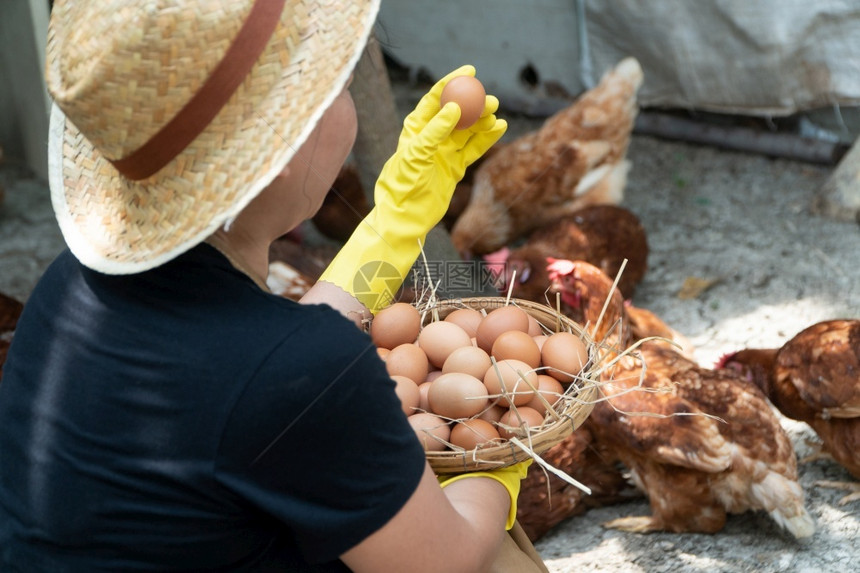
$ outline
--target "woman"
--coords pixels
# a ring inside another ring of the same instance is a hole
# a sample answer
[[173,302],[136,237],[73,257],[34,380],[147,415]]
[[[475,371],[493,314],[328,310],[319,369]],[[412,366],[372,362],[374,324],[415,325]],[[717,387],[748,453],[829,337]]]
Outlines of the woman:
[[3,571],[238,570],[319,571],[482,571],[499,559],[525,467],[467,475],[440,487],[399,406],[393,384],[360,324],[383,303],[391,281],[363,283],[355,278],[380,260],[403,275],[418,255],[418,242],[440,218],[464,169],[502,136],[507,125],[493,115],[499,102],[488,96],[483,118],[471,129],[454,131],[460,112],[456,105],[439,106],[439,93],[450,76],[475,73],[466,66],[438,82],[406,120],[397,152],[386,165],[375,190],[376,207],[301,304],[270,295],[265,286],[269,243],[315,213],[351,149],[356,132],[355,111],[346,86],[375,18],[379,1],[228,0],[162,3],[65,1],[54,4],[47,51],[47,81],[54,100],[50,141],[51,192],[58,221],[69,247],[48,269],[28,300],[6,363],[0,393],[0,565]]

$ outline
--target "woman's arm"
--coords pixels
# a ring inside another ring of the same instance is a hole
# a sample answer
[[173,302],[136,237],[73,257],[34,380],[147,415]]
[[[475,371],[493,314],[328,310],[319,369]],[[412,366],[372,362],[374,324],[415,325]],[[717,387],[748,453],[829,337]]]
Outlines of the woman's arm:
[[317,281],[298,302],[305,304],[327,304],[355,323],[360,328],[364,328],[365,324],[372,318],[371,312],[355,297],[334,284],[324,281]]
[[442,571],[476,573],[487,570],[493,563],[506,533],[505,524],[510,509],[511,497],[505,487],[493,479],[478,477],[461,480],[442,489],[428,464],[419,486],[404,506],[387,524],[340,557],[355,572],[407,571],[411,573],[436,572]]

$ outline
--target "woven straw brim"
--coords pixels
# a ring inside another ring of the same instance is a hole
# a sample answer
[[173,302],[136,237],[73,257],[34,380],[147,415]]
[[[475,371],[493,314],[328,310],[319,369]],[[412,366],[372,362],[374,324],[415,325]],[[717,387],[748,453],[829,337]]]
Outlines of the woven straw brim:
[[[590,415],[599,396],[599,369],[593,364],[588,364],[579,376],[566,390],[554,407],[554,413],[547,413],[542,427],[519,440],[533,453],[539,455],[561,442],[575,431]],[[571,332],[583,338],[591,356],[596,355],[593,351],[594,343],[577,323],[546,306],[528,300],[516,299],[507,300],[501,297],[470,298],[432,303],[426,310],[424,323],[442,319],[456,309],[465,308],[488,311],[510,304],[518,306],[538,321],[549,333],[562,331]],[[458,449],[425,452],[428,462],[437,474],[449,474],[500,468],[533,458],[528,452],[510,441],[504,441],[497,445],[490,445],[470,450]]]
[[305,29],[298,40],[290,35],[295,28],[289,20],[296,11],[284,10],[282,21],[249,75],[207,128],[170,163],[148,179],[128,181],[92,145],[56,105],[52,109],[49,142],[49,172],[52,201],[59,226],[70,249],[84,265],[108,274],[134,273],[156,267],[204,240],[229,219],[233,218],[282,171],[346,83],[361,54],[375,20],[379,0],[363,2],[327,2],[325,8],[315,8],[316,2],[305,2],[313,13],[305,22],[314,29]]

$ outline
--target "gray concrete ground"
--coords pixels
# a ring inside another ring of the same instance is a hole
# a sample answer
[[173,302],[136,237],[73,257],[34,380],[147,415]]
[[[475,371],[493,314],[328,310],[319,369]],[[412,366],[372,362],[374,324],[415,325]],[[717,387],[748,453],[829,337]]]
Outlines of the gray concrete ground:
[[0,206],[0,292],[24,302],[28,297],[37,280],[50,262],[65,246],[53,215],[47,183],[34,177],[15,163],[0,163],[0,185],[5,191],[5,197]]
[[[725,352],[749,345],[777,345],[814,321],[841,316],[860,317],[860,229],[856,223],[840,223],[810,214],[809,205],[816,190],[833,169],[635,136],[629,154],[633,163],[624,204],[640,217],[647,231],[651,250],[648,273],[633,302],[654,311],[695,343],[699,360],[707,366]],[[849,479],[848,473],[829,461],[820,461],[801,466],[801,479],[808,496],[808,506],[819,526],[814,539],[800,544],[779,532],[767,516],[748,514],[730,518],[725,530],[715,535],[628,534],[602,529],[600,523],[616,517],[647,513],[647,504],[641,501],[595,510],[564,522],[537,544],[552,572],[760,571],[769,572],[855,569],[860,561],[860,503],[839,507],[840,492],[811,487],[816,479]],[[0,166],[0,182],[6,189],[6,199],[0,206],[0,291],[25,301],[42,270],[64,245],[54,223],[46,183],[23,177],[14,166]],[[679,291],[689,277],[714,281],[712,286],[693,299],[679,298]],[[805,425],[785,421],[801,456],[810,450],[804,439],[812,437]],[[511,120],[510,137],[539,125],[539,120]]]

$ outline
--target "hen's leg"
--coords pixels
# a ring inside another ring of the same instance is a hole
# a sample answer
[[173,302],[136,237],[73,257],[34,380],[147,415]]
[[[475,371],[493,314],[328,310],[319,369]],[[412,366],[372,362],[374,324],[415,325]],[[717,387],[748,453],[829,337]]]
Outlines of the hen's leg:
[[633,533],[648,533],[656,531],[663,531],[663,527],[659,524],[650,516],[630,516],[611,520],[602,524],[603,527]]
[[833,460],[832,455],[824,449],[823,445],[821,442],[810,439],[805,440],[806,445],[810,447],[812,451],[806,456],[797,461],[800,465],[822,460]]
[[[722,505],[713,499],[706,474],[699,472],[690,472],[675,468],[672,473],[661,470],[650,473],[634,474],[634,480],[648,494],[651,516],[632,516],[615,519],[603,524],[604,527],[630,532],[643,533],[662,531],[679,533],[688,532],[714,533],[722,529],[726,520],[726,512]],[[645,475],[645,480],[636,480],[635,475]]]
[[687,532],[708,533],[714,533],[722,529],[726,520],[726,512],[720,507],[707,507],[704,511],[691,513],[686,515],[659,516],[632,516],[615,519],[601,524],[606,528],[635,533],[648,533],[661,531],[681,533]]
[[815,482],[816,486],[843,490],[852,492],[840,499],[837,503],[841,506],[860,499],[860,482],[844,482],[836,481],[820,480]]

